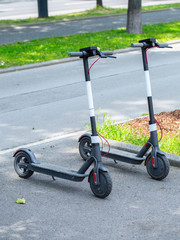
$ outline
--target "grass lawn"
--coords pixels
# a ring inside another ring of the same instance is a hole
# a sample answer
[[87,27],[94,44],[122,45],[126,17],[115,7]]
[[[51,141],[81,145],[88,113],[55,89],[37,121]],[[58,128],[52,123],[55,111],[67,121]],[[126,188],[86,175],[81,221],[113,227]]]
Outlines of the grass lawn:
[[99,46],[103,51],[110,50],[121,49],[129,47],[132,42],[136,42],[141,39],[150,38],[156,38],[160,42],[164,42],[177,39],[180,39],[180,22],[173,22],[169,23],[166,23],[150,25],[143,25],[143,34],[128,34],[124,28],[99,32],[82,34],[78,34],[64,37],[56,37],[34,40],[26,42],[19,42],[11,44],[4,45],[0,45],[0,68],[5,68],[13,66],[18,66],[22,65],[47,61],[64,58],[68,57],[68,52],[77,51],[81,48],[89,46]]
[[[97,117],[97,130],[104,138],[132,144],[142,146],[147,142],[149,138],[149,134],[147,134],[139,133],[135,127],[130,126],[128,122],[127,122],[123,124],[117,124],[110,118],[111,117],[107,118],[104,113],[104,116],[102,124],[100,124]],[[178,155],[180,155],[180,135],[178,129],[177,130],[177,131],[173,133],[169,132],[166,132],[159,143],[159,146],[162,151],[172,153]],[[158,131],[159,140],[160,139],[161,133]],[[147,125],[148,127],[148,123],[147,121]]]
[[[142,146],[148,141],[149,137],[147,136],[139,135],[137,134],[135,129],[133,128],[129,128],[123,125],[121,126],[114,124],[116,123],[110,122],[109,123],[105,123],[100,127],[98,128],[98,132],[106,138],[106,139],[110,139],[122,142],[124,142],[136,145]],[[173,154],[180,155],[180,135],[178,134],[173,134],[171,135],[169,134],[164,135],[164,136],[159,144],[160,149],[165,152],[168,152]]]

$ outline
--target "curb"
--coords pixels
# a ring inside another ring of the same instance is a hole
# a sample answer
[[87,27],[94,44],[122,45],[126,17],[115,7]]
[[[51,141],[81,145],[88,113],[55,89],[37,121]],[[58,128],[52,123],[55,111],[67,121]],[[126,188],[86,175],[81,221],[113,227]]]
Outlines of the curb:
[[61,59],[54,60],[43,62],[31,64],[24,65],[20,66],[12,67],[8,68],[0,69],[0,74],[6,73],[19,71],[31,69],[43,67],[59,64],[70,62],[77,61],[80,59],[78,58],[65,58]]
[[[141,149],[143,147],[127,143],[117,141],[113,140],[108,140],[109,143],[112,148],[119,150],[121,150],[128,153],[128,152],[131,153],[138,153]],[[178,167],[180,168],[180,156],[178,155],[167,153],[166,154],[166,155],[169,161],[171,166]],[[106,142],[105,145],[107,146]]]
[[[13,72],[18,71],[26,70],[36,68],[44,67],[54,65],[70,62],[78,61],[82,61],[78,58],[80,57],[75,57],[71,58],[66,58],[53,60],[39,63],[29,64],[21,66],[6,68],[4,69],[0,69],[0,74],[5,73]],[[127,48],[125,49],[121,49],[112,51],[114,52],[114,54],[126,53],[125,52],[137,51],[139,49],[131,48]],[[179,41],[180,43],[180,40]]]
[[[44,67],[54,65],[65,63],[77,61],[80,61],[79,57],[76,57],[72,58],[66,58],[53,60],[39,63],[29,64],[21,66],[13,67],[2,69],[0,69],[0,74],[6,73],[19,71],[31,69],[36,68]],[[124,48],[126,49],[113,50],[114,54],[119,54],[128,52],[139,51],[139,48]],[[170,43],[171,45],[180,43],[180,39],[176,40],[168,41],[169,45]]]

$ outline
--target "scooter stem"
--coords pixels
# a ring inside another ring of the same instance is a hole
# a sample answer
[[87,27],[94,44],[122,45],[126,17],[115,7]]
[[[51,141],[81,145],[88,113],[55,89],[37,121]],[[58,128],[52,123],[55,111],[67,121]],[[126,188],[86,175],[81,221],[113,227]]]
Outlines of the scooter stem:
[[[154,114],[152,98],[152,94],[150,78],[149,70],[148,66],[147,53],[147,49],[145,48],[141,48],[142,52],[142,56],[144,69],[146,85],[147,100],[148,104],[149,115],[150,119],[149,124],[152,125],[156,124],[156,122],[154,118]],[[151,126],[151,128],[155,129],[155,126]]]

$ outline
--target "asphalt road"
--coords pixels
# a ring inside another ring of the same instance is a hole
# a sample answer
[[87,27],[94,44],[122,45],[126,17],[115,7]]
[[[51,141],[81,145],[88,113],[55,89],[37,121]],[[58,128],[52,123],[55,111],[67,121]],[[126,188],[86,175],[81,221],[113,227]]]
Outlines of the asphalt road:
[[[64,133],[68,133],[85,129],[85,123],[89,123],[89,116],[82,60],[21,71],[0,74],[0,133],[3,140],[0,143],[0,150],[8,149],[50,138],[57,137]],[[101,109],[99,116],[100,121],[104,113],[112,117],[113,120],[120,121],[130,119],[147,112],[146,91],[140,50],[131,52],[118,54],[116,59],[102,59],[95,64],[91,71],[91,75],[96,113],[100,107]],[[180,85],[180,72],[179,68],[180,64],[180,60],[179,56],[180,50],[180,43],[173,45],[173,49],[159,49],[149,50],[148,54],[154,104],[155,113],[174,110],[180,107],[180,97],[179,93]],[[95,61],[91,58],[90,63]]]
[[[0,28],[0,44],[5,44],[12,43],[18,41],[28,41],[28,40],[44,38],[48,37],[63,36],[81,33],[94,32],[113,29],[124,27],[126,26],[126,15],[120,15],[116,16],[113,16],[97,18],[88,19],[79,21],[80,20],[74,21],[62,21],[50,23],[30,25],[13,26],[6,28]],[[142,24],[150,24],[166,22],[180,21],[180,9],[178,8],[176,9],[171,9],[163,11],[147,12],[142,14]]]
[[[20,19],[32,17],[37,17],[38,15],[37,0],[1,0],[0,3],[0,19]],[[95,7],[96,3],[96,0],[67,0],[69,1],[63,0],[48,0],[48,6],[49,16],[60,14],[82,11]],[[127,6],[128,0],[103,0],[103,2],[104,6],[111,7],[127,8]],[[141,5],[149,5],[162,4],[162,0],[143,0]],[[179,0],[163,0],[163,4],[180,2]]]
[[[0,239],[5,240],[23,240],[28,239],[37,240],[41,239],[46,240],[100,240],[105,240],[109,239],[114,240],[150,240],[154,239],[159,240],[176,240],[180,238],[180,187],[179,183],[180,175],[180,169],[172,167],[168,177],[162,181],[156,181],[151,179],[147,173],[143,165],[137,166],[120,163],[116,165],[110,160],[104,159],[105,166],[109,169],[113,184],[113,188],[111,194],[104,200],[96,198],[91,191],[87,179],[80,183],[71,182],[60,179],[53,181],[51,177],[36,173],[26,180],[20,179],[14,171],[12,153],[0,155]],[[31,148],[41,162],[49,162],[76,170],[81,166],[82,162],[79,156],[77,141],[78,135],[76,135],[46,144],[35,146]],[[16,199],[24,197],[27,200],[25,205],[16,204]]]

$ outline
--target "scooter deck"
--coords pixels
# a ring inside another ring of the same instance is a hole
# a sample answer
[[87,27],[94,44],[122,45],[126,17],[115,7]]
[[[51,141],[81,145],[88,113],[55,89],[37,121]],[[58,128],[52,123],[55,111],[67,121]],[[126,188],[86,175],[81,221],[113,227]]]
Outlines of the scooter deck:
[[60,167],[56,165],[45,163],[41,163],[37,164],[35,163],[31,163],[30,166],[30,170],[44,174],[56,177],[78,182],[83,181],[84,178],[88,176],[88,174],[80,174],[75,171],[67,169],[63,167]]
[[[141,164],[146,158],[145,156],[141,157],[137,157],[136,154],[127,152],[125,151],[115,149],[111,149],[110,152],[104,157],[110,158],[115,160],[124,162],[132,164]],[[103,146],[103,150],[101,150],[101,155],[103,155],[107,153],[108,152],[108,148],[104,147]]]

